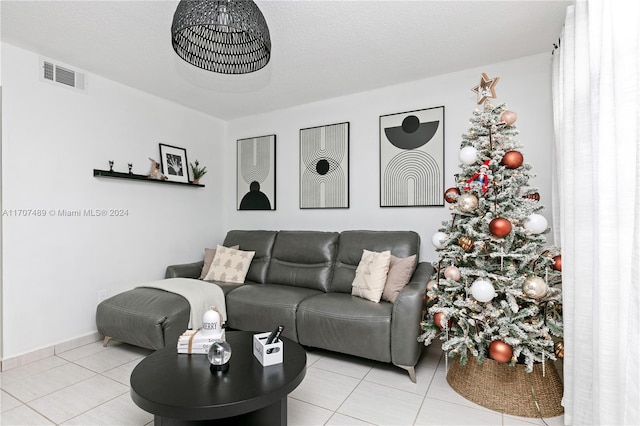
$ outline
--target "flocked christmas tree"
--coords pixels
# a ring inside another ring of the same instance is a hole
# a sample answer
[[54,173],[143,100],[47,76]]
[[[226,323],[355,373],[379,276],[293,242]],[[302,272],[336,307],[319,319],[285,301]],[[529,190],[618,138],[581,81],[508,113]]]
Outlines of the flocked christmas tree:
[[466,364],[472,354],[480,364],[488,357],[502,363],[524,363],[528,372],[532,371],[534,363],[563,357],[561,297],[561,256],[557,248],[546,247],[547,220],[539,212],[543,209],[537,189],[529,185],[531,165],[525,162],[521,145],[517,139],[516,113],[507,110],[506,105],[493,106],[488,99],[495,98],[495,86],[498,80],[483,74],[480,84],[472,89],[477,95],[482,108],[474,111],[469,132],[463,135],[459,154],[461,172],[455,175],[457,185],[445,191],[445,200],[451,204],[452,216],[432,237],[439,256],[435,274],[427,287],[428,310],[421,325],[423,332],[419,338],[426,346],[439,336],[443,349],[449,357],[460,356],[460,364]]

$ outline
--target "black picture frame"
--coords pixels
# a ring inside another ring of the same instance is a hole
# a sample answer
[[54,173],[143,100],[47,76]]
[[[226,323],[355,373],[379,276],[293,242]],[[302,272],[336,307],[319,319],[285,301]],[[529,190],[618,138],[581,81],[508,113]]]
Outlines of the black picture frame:
[[186,149],[161,143],[159,144],[162,173],[167,177],[167,180],[175,182],[189,183],[189,167]]
[[435,107],[380,116],[380,207],[427,207],[444,205],[444,129],[445,106]]
[[335,124],[300,129],[300,209],[316,209],[349,208],[349,144],[350,122],[344,122]]
[[276,210],[276,134],[242,139],[237,140],[237,174],[236,178],[237,210]]

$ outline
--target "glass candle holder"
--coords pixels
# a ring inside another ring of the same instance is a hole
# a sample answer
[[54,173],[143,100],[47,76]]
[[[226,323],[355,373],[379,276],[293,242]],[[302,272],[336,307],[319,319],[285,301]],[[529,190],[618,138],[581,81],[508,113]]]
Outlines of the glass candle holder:
[[229,366],[229,361],[231,357],[232,352],[231,345],[227,342],[223,340],[215,340],[211,345],[207,356],[210,363],[211,364],[210,369],[213,372],[223,372],[228,370]]

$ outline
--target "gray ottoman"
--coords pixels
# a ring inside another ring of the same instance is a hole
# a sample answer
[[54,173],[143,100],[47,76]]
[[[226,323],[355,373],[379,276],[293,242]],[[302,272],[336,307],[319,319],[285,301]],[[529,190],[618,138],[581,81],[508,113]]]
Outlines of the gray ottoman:
[[177,345],[178,338],[188,327],[190,312],[190,306],[187,300],[180,295],[157,289],[149,288],[135,288],[116,295],[103,301],[98,305],[96,313],[96,324],[99,333],[105,336],[104,345],[106,346],[111,338],[118,341],[154,350],[161,349],[167,345]]

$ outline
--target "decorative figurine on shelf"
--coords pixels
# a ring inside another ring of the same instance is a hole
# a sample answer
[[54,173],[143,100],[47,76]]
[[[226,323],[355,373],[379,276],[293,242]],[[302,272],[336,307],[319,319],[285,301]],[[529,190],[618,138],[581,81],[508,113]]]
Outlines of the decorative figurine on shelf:
[[160,164],[155,160],[151,158],[148,159],[151,161],[151,165],[150,170],[147,176],[148,178],[158,180],[166,180],[168,179],[165,175],[164,176],[160,170]]
[[489,182],[489,178],[488,173],[490,160],[486,160],[480,167],[480,171],[472,175],[467,181],[467,185],[465,186],[465,190],[469,190],[472,184],[477,183],[481,185],[482,192],[486,193],[488,188]]
[[131,174],[132,174],[132,169],[133,165],[132,163],[128,163],[128,169],[129,169],[128,173]]
[[109,161],[109,172],[112,173],[113,173],[113,169],[114,161],[110,160]]
[[190,163],[191,171],[192,171],[193,181],[194,184],[199,184],[199,182],[200,178],[206,174],[207,172],[206,166],[200,167],[199,164],[198,160],[196,160],[195,163]]

